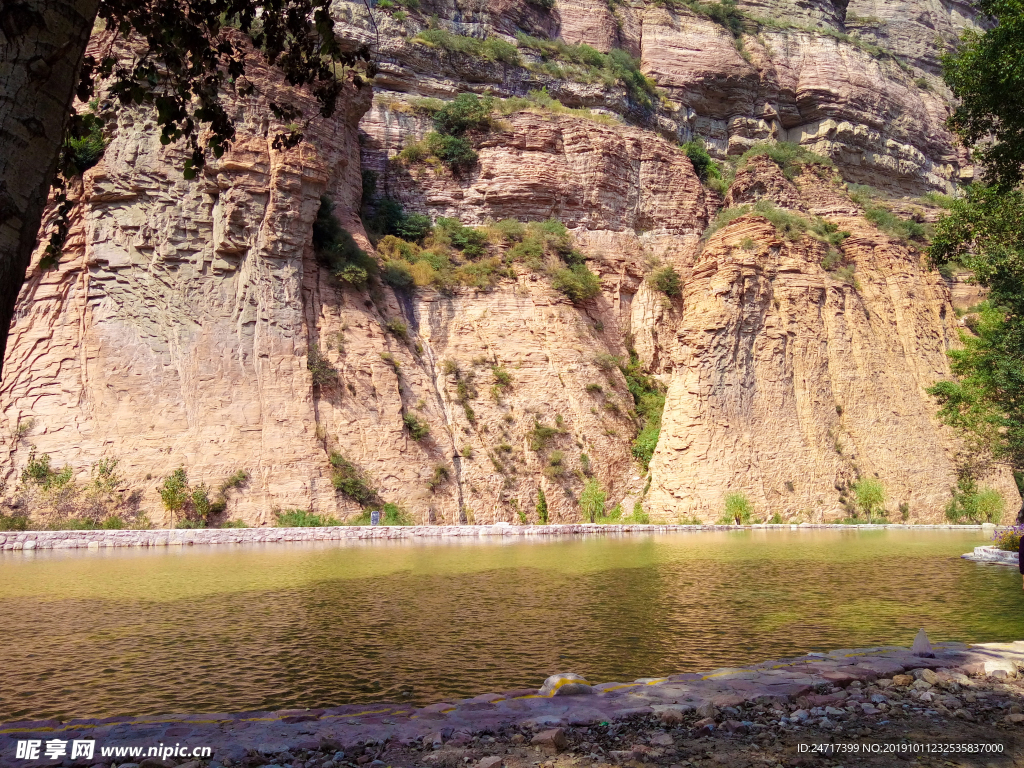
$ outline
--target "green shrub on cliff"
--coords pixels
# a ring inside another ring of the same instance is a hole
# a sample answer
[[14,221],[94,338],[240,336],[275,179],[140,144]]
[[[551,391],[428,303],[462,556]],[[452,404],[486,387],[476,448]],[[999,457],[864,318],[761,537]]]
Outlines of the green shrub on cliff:
[[[468,170],[476,164],[478,157],[465,133],[484,132],[491,130],[491,114],[494,102],[492,97],[479,98],[474,94],[462,94],[450,102],[430,106],[435,130],[429,133],[420,141],[412,141],[396,157],[402,162],[413,164],[424,162],[440,162],[455,174]],[[441,30],[427,30],[429,34]],[[388,234],[401,234],[395,231]]]
[[431,233],[432,227],[431,219],[423,214],[407,214],[399,201],[389,197],[385,197],[374,200],[374,214],[364,221],[369,234],[375,242],[388,235],[397,237],[409,242],[418,243]]
[[461,136],[470,131],[488,131],[491,127],[491,114],[493,106],[493,97],[480,98],[474,94],[465,93],[446,103],[433,114],[433,123],[436,132],[443,135],[456,136]]
[[721,173],[717,165],[708,153],[703,139],[699,135],[682,145],[682,149],[690,160],[696,174],[702,183],[712,179],[721,179]]
[[542,60],[540,64],[529,63],[526,68],[541,72],[552,77],[580,82],[600,82],[609,87],[619,84],[625,87],[631,98],[643,106],[649,108],[653,107],[659,95],[656,83],[640,71],[639,62],[622,49],[613,49],[605,54],[586,44],[571,45],[558,38],[546,39],[531,36],[521,32],[516,35],[519,47],[537,54]]
[[106,141],[102,132],[103,122],[93,114],[94,108],[91,104],[89,112],[81,117],[83,130],[79,136],[68,136],[62,149],[62,160],[66,177],[79,176],[98,163],[106,148]]
[[313,245],[318,263],[330,270],[336,279],[358,287],[364,286],[371,275],[376,273],[376,261],[357,246],[351,235],[341,226],[340,222],[333,213],[333,203],[326,194],[320,197],[320,205],[313,227]]
[[597,296],[601,290],[600,279],[583,264],[576,264],[566,268],[556,269],[553,274],[552,285],[555,289],[563,293],[575,304],[581,304]]
[[511,64],[519,64],[519,54],[515,46],[498,37],[490,37],[483,39],[460,35],[441,29],[427,29],[419,32],[411,41],[428,47],[487,61]]
[[619,366],[626,379],[628,389],[633,398],[636,412],[640,420],[640,429],[632,444],[632,453],[646,472],[660,436],[660,431],[665,401],[664,391],[659,382],[644,371],[636,351],[630,349],[628,362]]
[[307,355],[307,368],[311,375],[312,383],[314,387],[322,387],[330,385],[337,382],[338,375],[338,371],[329,361],[318,347],[311,347]]
[[864,209],[864,215],[866,219],[888,234],[904,242],[914,240],[922,241],[926,239],[927,230],[924,224],[897,216],[882,205],[866,205]]
[[439,238],[446,238],[451,246],[461,251],[468,257],[474,258],[484,255],[488,237],[484,230],[462,225],[457,219],[441,217],[436,221],[436,233]]
[[503,99],[495,99],[493,108],[501,114],[508,115],[520,111],[530,111],[540,113],[551,113],[568,115],[611,126],[622,126],[622,120],[616,116],[583,108],[573,108],[567,107],[548,93],[546,88],[532,90],[524,97],[511,97]]
[[713,220],[711,220],[702,234],[702,240],[705,241],[709,240],[713,234],[726,226],[734,220],[739,218],[750,212],[752,206],[746,205],[720,209]]
[[910,219],[905,219],[891,212],[887,206],[888,194],[869,185],[857,184],[847,184],[850,199],[863,209],[865,218],[883,232],[903,242],[924,241],[930,239],[930,226]]
[[831,159],[817,154],[797,144],[789,142],[762,142],[756,144],[745,152],[739,159],[738,169],[743,169],[752,158],[760,156],[766,156],[780,168],[787,179],[794,180],[804,166],[812,165],[827,168],[833,168],[834,164]]
[[430,426],[425,420],[421,419],[414,414],[407,413],[402,416],[403,424],[408,431],[411,438],[417,442],[422,440],[430,434]]
[[671,265],[667,265],[652,272],[650,279],[652,287],[670,297],[678,297],[681,293],[682,282],[679,274]]
[[426,135],[426,144],[427,150],[454,173],[464,172],[476,164],[478,157],[469,140],[461,136],[453,136],[432,132]]
[[385,283],[397,289],[404,290],[411,288],[415,282],[407,264],[401,261],[395,260],[389,260],[384,263],[382,270],[382,277]]
[[314,514],[310,511],[301,509],[291,509],[286,511],[277,510],[273,512],[278,527],[335,527],[341,524],[339,520],[332,516]]
[[372,487],[369,477],[351,462],[338,452],[332,452],[329,459],[332,469],[331,481],[335,489],[347,496],[354,501],[364,507],[379,502],[379,497],[376,490]]

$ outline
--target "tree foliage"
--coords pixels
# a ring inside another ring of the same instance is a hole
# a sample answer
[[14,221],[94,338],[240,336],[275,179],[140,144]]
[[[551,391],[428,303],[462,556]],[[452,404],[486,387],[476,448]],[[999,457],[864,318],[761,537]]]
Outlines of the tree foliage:
[[597,296],[601,290],[600,279],[583,264],[574,264],[567,268],[556,269],[553,274],[552,285],[555,289],[563,293],[575,304],[581,304]]
[[863,478],[853,484],[853,491],[858,506],[866,515],[869,523],[874,515],[884,514],[884,507],[886,496],[883,484],[877,478]]
[[487,131],[490,127],[490,116],[493,104],[493,98],[489,97],[481,99],[474,94],[463,93],[434,112],[433,122],[435,129],[438,133],[453,136],[461,136],[468,131],[475,130]]
[[722,521],[728,524],[734,521],[737,525],[750,523],[753,510],[753,506],[745,494],[741,492],[732,492],[726,494],[724,499],[725,511],[725,515]]
[[651,276],[651,283],[654,288],[659,291],[670,297],[677,297],[681,295],[682,285],[682,281],[678,272],[671,265],[667,265],[654,271]]
[[976,282],[989,289],[989,296],[969,334],[962,334],[963,348],[950,352],[955,380],[939,382],[928,390],[938,400],[940,420],[954,428],[965,440],[957,460],[957,486],[946,515],[952,519],[976,519],[997,517],[991,493],[978,487],[993,461],[1004,461],[1017,471],[1024,469],[1024,194],[1018,186],[1024,177],[1024,2],[1020,0],[977,0],[975,7],[998,23],[982,34],[966,31],[960,49],[943,59],[945,81],[960,101],[948,124],[985,165],[987,186],[971,186],[964,199],[952,201],[946,216],[937,224],[929,254],[938,267],[958,263],[970,269]]
[[[253,94],[257,88],[246,76],[251,45],[260,50],[269,64],[281,71],[289,85],[306,87],[317,100],[321,117],[333,116],[342,87],[335,68],[365,63],[368,77],[376,72],[367,46],[352,51],[344,50],[335,35],[329,0],[209,0],[184,5],[176,0],[101,0],[96,21],[108,33],[101,54],[84,56],[76,95],[81,102],[94,104],[99,89],[122,105],[147,105],[154,109],[163,145],[183,140],[189,154],[182,167],[186,179],[194,178],[210,154],[219,158],[235,138],[234,120],[221,100],[228,89],[243,97]],[[70,206],[67,196],[67,181],[80,173],[103,152],[102,118],[90,110],[80,113],[72,107],[53,182],[58,212],[46,251],[44,268],[56,264],[68,234]],[[292,124],[304,115],[294,100],[270,101],[270,109],[279,120]],[[295,146],[302,138],[302,130],[292,129],[275,135],[272,144],[277,149]],[[363,85],[358,75],[353,82]]]
[[995,187],[972,187],[965,199],[952,202],[949,214],[938,223],[929,254],[937,264],[957,262],[971,270],[976,281],[990,289],[988,301],[979,308],[978,318],[971,323],[973,333],[961,333],[962,348],[949,352],[955,380],[938,382],[928,390],[940,403],[939,418],[959,432],[965,439],[958,471],[976,481],[984,475],[991,460],[1005,461],[1015,468],[1024,468],[1024,290],[1024,195],[1020,191],[1002,192]]
[[598,517],[604,516],[604,508],[607,494],[602,489],[598,480],[594,478],[586,480],[580,499],[580,506],[583,522],[595,523]]
[[536,507],[536,511],[538,518],[538,523],[543,525],[548,523],[549,512],[545,494],[542,488],[539,488]]
[[681,146],[693,166],[695,172],[701,182],[705,182],[710,178],[721,178],[721,172],[709,154],[702,138],[698,136]]
[[974,145],[976,153],[986,166],[986,180],[1004,190],[1010,190],[1022,181],[1024,165],[1024,2],[1020,0],[977,0],[973,4],[977,10],[998,22],[982,35],[970,30],[964,31],[958,51],[943,58],[945,80],[960,102],[949,121],[950,127],[969,145]]
[[[155,107],[164,145],[184,137],[191,152],[183,168],[188,179],[204,164],[207,149],[218,158],[234,138],[234,123],[221,102],[221,90],[229,87],[244,96],[254,92],[254,86],[246,77],[247,41],[225,31],[233,27],[248,36],[270,64],[279,68],[290,85],[307,87],[320,104],[320,115],[328,118],[334,113],[342,85],[335,75],[335,63],[351,66],[370,59],[367,47],[354,52],[343,51],[334,33],[329,0],[206,0],[200,4],[183,5],[175,0],[103,0],[97,17],[107,30],[126,41],[143,41],[137,56],[120,58],[111,48],[103,57],[85,56],[77,95],[84,103],[93,96],[97,79],[107,80],[106,91],[123,104],[148,104]],[[273,102],[270,107],[280,119],[298,116],[297,106]],[[211,131],[204,148],[199,141],[199,129],[205,126]],[[277,141],[287,142],[291,137],[281,137]]]

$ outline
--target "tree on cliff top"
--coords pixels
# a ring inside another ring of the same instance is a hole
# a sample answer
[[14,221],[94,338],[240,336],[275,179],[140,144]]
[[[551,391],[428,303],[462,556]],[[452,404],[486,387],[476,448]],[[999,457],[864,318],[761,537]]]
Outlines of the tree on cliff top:
[[[369,50],[343,51],[334,33],[328,0],[12,0],[0,2],[0,182],[0,367],[17,297],[25,278],[51,185],[66,216],[65,180],[75,173],[75,145],[96,131],[96,117],[74,111],[73,97],[86,104],[93,96],[98,79],[104,81],[104,90],[123,105],[140,104],[154,106],[163,144],[184,140],[190,152],[182,171],[191,179],[203,165],[208,152],[219,158],[234,138],[234,123],[220,101],[221,90],[229,86],[244,96],[255,89],[245,78],[247,45],[223,31],[229,26],[244,32],[292,85],[308,87],[320,104],[320,115],[331,116],[342,86],[335,76],[335,63],[350,65],[369,60]],[[84,54],[91,34],[96,24],[107,31],[99,57]],[[294,105],[270,103],[279,120],[293,121],[301,114]],[[67,229],[59,224],[48,250],[58,254]],[[290,146],[302,138],[299,133],[277,135],[274,146]],[[119,58],[114,49],[116,44],[132,49],[132,57]]]
[[[949,125],[985,166],[987,186],[973,185],[938,224],[929,253],[935,264],[956,262],[970,269],[976,282],[991,291],[971,334],[962,334],[963,348],[950,353],[955,380],[939,382],[928,390],[940,402],[939,418],[965,438],[957,462],[958,490],[954,492],[954,508],[960,496],[973,504],[979,482],[994,461],[1004,462],[1016,472],[1024,471],[1024,194],[1019,187],[1024,175],[1024,2],[1020,0],[977,0],[976,7],[998,23],[982,35],[968,31],[958,52],[943,58],[945,80],[961,102],[950,118]],[[1024,522],[1024,505],[1018,514],[1018,522]]]

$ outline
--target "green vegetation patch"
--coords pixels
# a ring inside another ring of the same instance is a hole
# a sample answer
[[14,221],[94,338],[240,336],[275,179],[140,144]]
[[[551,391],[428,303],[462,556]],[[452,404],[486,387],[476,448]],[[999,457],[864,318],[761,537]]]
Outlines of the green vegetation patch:
[[737,170],[744,168],[753,157],[765,156],[777,164],[787,179],[793,181],[805,166],[817,166],[823,168],[834,168],[834,164],[831,159],[817,154],[797,144],[790,142],[763,142],[754,145],[739,157]]
[[379,502],[379,495],[373,487],[369,478],[364,472],[338,452],[332,452],[330,456],[330,462],[332,469],[331,482],[335,489],[360,505],[365,507]]
[[385,236],[394,236],[409,242],[416,243],[422,242],[432,231],[432,223],[429,217],[423,214],[407,214],[399,201],[385,197],[376,201],[374,215],[363,221],[371,238],[375,243]]
[[652,287],[671,298],[680,297],[682,288],[682,281],[678,272],[671,265],[667,265],[652,272],[650,279]]
[[[415,524],[411,514],[400,505],[392,503],[385,503],[381,510],[380,524],[386,526],[410,526]],[[349,519],[345,521],[344,525],[371,525],[372,521],[371,516],[371,510],[365,510],[357,516]]]
[[697,0],[653,0],[653,4],[677,10],[685,8],[705,16],[728,31],[735,37],[741,36],[745,30],[745,14],[739,10],[735,0],[722,0],[722,2],[701,2]]
[[412,439],[418,442],[429,436],[430,432],[430,428],[428,423],[414,414],[410,413],[405,413],[402,417],[403,423],[409,434]]
[[512,264],[520,263],[532,270],[548,274],[554,287],[564,293],[574,302],[582,303],[597,295],[600,290],[600,281],[584,264],[584,255],[575,249],[572,238],[564,225],[556,219],[526,223],[508,219],[478,227],[467,226],[455,219],[441,217],[418,244],[393,235],[386,235],[377,242],[378,255],[385,261],[380,271],[385,282],[399,289],[431,286],[447,291],[459,285],[489,290],[502,278],[515,278],[517,274]]
[[273,510],[277,527],[332,527],[341,525],[339,520],[332,516],[314,514],[310,511],[301,509],[292,509],[288,510]]
[[538,523],[544,525],[548,524],[549,512],[545,494],[542,488],[538,488],[537,501],[535,509],[538,519]]
[[496,111],[503,115],[508,115],[520,111],[530,111],[540,113],[564,114],[611,126],[621,126],[621,120],[611,115],[586,109],[571,108],[567,107],[548,93],[545,87],[539,90],[531,90],[526,97],[511,97],[503,99],[495,99],[494,103]]
[[492,127],[491,114],[495,99],[487,95],[482,99],[474,94],[462,94],[455,99],[440,106],[431,103],[428,110],[432,113],[435,130],[429,133],[421,140],[408,143],[396,157],[399,161],[410,164],[425,162],[440,163],[456,174],[469,170],[476,164],[478,157],[467,134],[487,133]]
[[556,269],[552,276],[552,286],[564,294],[575,304],[581,304],[597,296],[601,290],[600,279],[583,264],[575,264],[566,268]]
[[240,487],[248,481],[249,475],[244,470],[240,470],[225,480],[211,496],[211,490],[204,482],[194,486],[190,483],[185,469],[182,465],[164,479],[159,491],[162,503],[167,511],[171,513],[173,525],[178,528],[201,528],[216,527],[218,517],[225,512],[228,500],[226,494],[229,489]]
[[529,50],[541,58],[540,64],[528,63],[526,67],[558,79],[587,83],[600,82],[608,87],[623,85],[632,99],[647,108],[653,107],[660,96],[656,83],[640,71],[639,63],[624,50],[614,49],[605,54],[586,44],[571,45],[560,39],[544,39],[518,32],[517,39],[520,49]]
[[63,146],[60,160],[62,173],[68,178],[81,175],[87,170],[96,165],[104,154],[107,143],[102,132],[103,122],[93,114],[89,113],[81,116],[78,135],[71,135],[66,138]]
[[870,186],[850,184],[848,186],[851,200],[864,209],[865,218],[883,232],[905,243],[913,241],[926,242],[930,237],[929,227],[922,223],[903,218],[893,213],[882,203],[877,200],[884,195]]
[[706,184],[711,188],[723,194],[728,188],[728,184],[723,178],[722,173],[718,166],[707,151],[705,144],[702,138],[698,136],[683,144],[681,148],[685,153],[693,166],[694,170],[701,182]]
[[[826,247],[825,253],[820,264],[834,279],[849,283],[859,290],[855,275],[856,265],[843,251],[843,244],[850,235],[848,231],[839,230],[837,225],[820,217],[810,219],[796,212],[780,209],[768,200],[760,200],[754,205],[744,205],[721,210],[705,231],[702,237],[707,240],[716,232],[739,217],[752,213],[762,216],[772,223],[779,235],[796,243],[806,236],[823,243]],[[745,250],[754,250],[756,244],[748,237],[741,245]]]
[[579,504],[583,522],[595,523],[599,517],[603,517],[605,502],[607,495],[596,478],[591,478],[586,481],[579,500]]
[[521,62],[516,46],[498,37],[489,37],[482,39],[460,35],[441,29],[427,29],[419,32],[411,41],[432,48],[481,60],[515,65]]
[[999,523],[1002,519],[1005,509],[1004,499],[997,490],[980,486],[974,478],[963,473],[952,493],[952,497],[945,510],[945,516],[951,523],[960,524]]
[[742,492],[732,492],[726,494],[724,500],[725,512],[720,522],[722,524],[740,524],[745,525],[750,524],[753,511],[753,506],[748,497]]
[[493,103],[493,99],[489,97],[482,99],[473,94],[461,94],[453,100],[445,104],[436,110],[433,115],[434,128],[438,133],[453,136],[462,136],[468,131],[489,131],[491,127],[491,114]]
[[637,353],[632,348],[629,352],[629,362],[619,367],[626,379],[628,389],[634,400],[636,412],[641,422],[639,431],[632,444],[632,454],[641,464],[645,472],[649,470],[649,464],[659,439],[665,400],[665,395],[661,385],[644,371]]
[[362,288],[372,275],[377,273],[377,262],[358,246],[333,213],[333,202],[326,194],[320,197],[320,205],[313,227],[313,245],[318,263],[330,270],[337,280]]
[[884,487],[880,480],[873,478],[862,478],[853,484],[852,488],[857,505],[865,514],[869,523],[876,516],[885,516],[885,506],[886,495]]

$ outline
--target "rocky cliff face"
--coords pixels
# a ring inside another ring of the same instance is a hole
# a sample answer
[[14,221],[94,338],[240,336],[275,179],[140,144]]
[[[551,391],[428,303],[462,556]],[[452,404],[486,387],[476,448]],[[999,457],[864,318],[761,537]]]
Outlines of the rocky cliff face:
[[[936,521],[949,497],[955,441],[938,426],[925,387],[949,373],[945,352],[958,341],[950,287],[926,265],[918,247],[888,236],[866,220],[843,181],[904,194],[946,189],[974,172],[943,126],[949,105],[937,71],[937,55],[972,19],[968,6],[915,0],[905,4],[742,2],[731,29],[681,2],[560,0],[554,5],[506,0],[499,3],[421,2],[419,9],[375,8],[372,23],[362,3],[337,2],[334,11],[344,37],[376,45],[381,68],[373,89],[348,85],[339,115],[311,123],[298,147],[277,151],[268,103],[283,85],[272,71],[255,66],[256,95],[235,102],[239,140],[197,183],[180,179],[178,153],[162,146],[145,113],[120,113],[102,161],[82,178],[72,234],[58,270],[34,270],[23,293],[0,386],[0,466],[10,495],[33,448],[84,476],[99,458],[117,456],[126,487],[137,488],[153,522],[166,522],[157,489],[176,466],[213,487],[243,468],[251,479],[227,493],[229,517],[269,525],[274,507],[345,517],[360,507],[331,483],[331,454],[355,465],[380,494],[424,522],[534,520],[537,488],[545,489],[553,520],[578,520],[580,488],[591,476],[629,511],[639,499],[653,520],[719,519],[725,492],[742,490],[754,503],[756,516],[815,521],[842,518],[850,481],[868,475],[884,481],[893,514],[904,503],[912,520]],[[393,289],[375,279],[363,290],[336,279],[314,258],[312,227],[325,192],[356,243],[371,251],[360,217],[362,171],[374,172],[378,191],[413,212],[479,225],[504,219],[563,222],[602,286],[597,298],[573,304],[537,269],[514,263],[489,287]],[[436,163],[396,162],[396,153],[432,128],[422,97],[448,98],[467,90],[511,99],[541,88],[577,112],[511,101],[491,130],[474,136],[477,164],[457,174]],[[703,185],[679,143],[698,134],[723,162],[763,140],[791,141],[832,159],[835,170],[809,166],[790,178],[764,156],[744,164],[725,198]],[[640,424],[625,378],[608,360],[627,360],[630,348],[667,391],[663,424],[649,474],[634,460],[630,446]],[[601,52],[625,49],[658,90],[568,61],[582,42]],[[807,233],[780,234],[777,211],[850,232],[841,246],[846,273],[827,268],[830,246]],[[774,223],[754,209],[701,238],[720,209],[768,200]],[[681,294],[670,297],[652,287],[651,272],[667,265],[681,275]],[[317,385],[309,368],[311,349],[338,375]],[[927,221],[936,211],[906,198],[891,207]],[[991,478],[1011,506],[1020,502],[1011,478]],[[421,440],[410,435],[409,418],[430,428]],[[484,39],[505,41],[506,49],[480,51]],[[540,38],[561,38],[567,45],[542,50]]]

